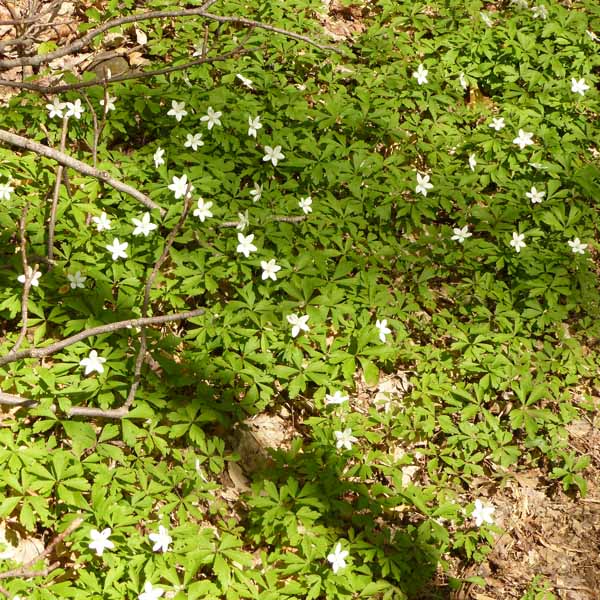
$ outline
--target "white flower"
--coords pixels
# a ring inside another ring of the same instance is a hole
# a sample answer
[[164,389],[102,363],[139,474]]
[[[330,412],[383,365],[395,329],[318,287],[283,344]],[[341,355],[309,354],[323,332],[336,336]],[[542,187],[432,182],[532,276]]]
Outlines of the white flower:
[[128,246],[128,242],[119,243],[118,238],[114,238],[112,244],[107,245],[106,248],[108,251],[112,253],[112,257],[113,261],[114,261],[120,258],[127,258],[127,254],[125,250]]
[[[98,356],[97,350],[91,350],[88,358],[84,358],[80,361],[79,365],[85,367],[84,375],[87,375],[94,371],[96,371],[103,374],[104,368],[101,363],[107,362],[105,358]],[[102,535],[104,535],[107,530],[108,532],[107,536],[110,535],[110,529],[103,531]]]
[[248,119],[249,127],[248,132],[248,136],[257,138],[257,130],[263,127],[262,123],[260,121],[260,116],[253,118],[249,116]]
[[[39,271],[35,271],[32,275],[32,269],[29,265],[27,268],[27,272],[31,279],[31,287],[39,287],[39,280],[43,274]],[[17,279],[20,283],[25,284],[26,278],[24,274],[21,274]]]
[[468,163],[471,170],[474,171],[477,164],[475,154],[470,154],[468,159]]
[[546,192],[538,191],[535,186],[532,186],[530,192],[527,192],[526,195],[531,201],[533,204],[537,203],[541,203]]
[[275,259],[271,259],[268,261],[261,261],[261,267],[263,270],[262,276],[262,280],[271,279],[276,282],[277,278],[276,273],[281,270],[281,266],[277,265]]
[[46,108],[49,113],[49,117],[52,118],[56,117],[63,118],[63,111],[66,107],[66,103],[60,102],[58,97],[55,96],[51,104],[46,104]]
[[390,334],[392,330],[387,327],[387,319],[382,319],[384,320],[377,320],[376,323],[376,328],[378,329],[381,342],[385,343],[386,341],[386,335]]
[[147,581],[144,586],[144,592],[138,595],[138,600],[157,600],[163,596],[164,590],[160,588],[154,588],[151,582]]
[[236,249],[238,252],[244,254],[245,257],[248,258],[250,253],[256,251],[257,247],[252,243],[254,237],[253,233],[245,237],[242,233],[238,233],[238,239],[239,243]]
[[97,231],[100,232],[104,230],[111,230],[111,220],[107,216],[105,212],[102,212],[100,217],[93,217],[92,220],[96,225]]
[[249,225],[248,210],[247,210],[243,213],[238,213],[238,222],[236,226],[236,229],[243,232],[248,225]]
[[111,534],[111,528],[107,528],[102,531],[103,532],[99,532],[95,529],[91,530],[90,535],[92,542],[87,546],[96,551],[97,556],[101,556],[105,549],[114,549],[114,544],[108,539]]
[[220,117],[222,116],[222,112],[214,111],[212,107],[208,107],[207,111],[207,115],[201,117],[201,121],[206,121],[209,130],[211,130],[214,125],[221,125]]
[[480,16],[482,20],[486,25],[486,26],[491,27],[493,26],[493,21],[491,17],[487,14],[483,12],[480,12]]
[[189,191],[188,186],[187,175],[184,174],[183,176],[179,178],[173,175],[172,182],[168,187],[169,190],[173,191],[175,195],[175,199],[183,198],[187,190],[188,195],[194,188],[193,186],[189,186]]
[[81,275],[81,271],[77,270],[73,275],[67,273],[67,278],[70,282],[70,286],[72,289],[81,288],[85,288],[84,284],[88,277]]
[[265,146],[265,154],[263,157],[263,161],[266,162],[270,160],[272,162],[273,166],[277,166],[278,161],[286,157],[281,151],[281,145],[278,145],[273,148],[269,146]]
[[499,117],[497,118],[493,118],[491,124],[489,124],[489,127],[494,129],[497,131],[499,131],[505,127],[505,122],[503,117]]
[[162,525],[159,525],[159,529],[158,533],[153,533],[149,534],[149,537],[152,542],[154,542],[153,550],[154,552],[161,551],[165,553],[169,550],[169,546],[172,542],[172,537],[168,534],[168,530]]
[[262,186],[256,183],[254,183],[254,189],[250,191],[250,196],[251,196],[254,203],[260,200],[262,193]]
[[478,498],[475,502],[475,506],[470,516],[475,519],[476,526],[480,527],[484,522],[486,523],[493,524],[492,516],[495,511],[495,507],[491,504],[484,505]]
[[307,324],[309,317],[307,314],[299,317],[296,313],[286,316],[288,323],[292,325],[292,330],[291,334],[293,338],[297,337],[300,331],[304,331],[308,332],[310,329]]
[[312,197],[310,196],[305,197],[307,198],[301,198],[299,202],[299,206],[303,211],[306,215],[312,212]]
[[135,226],[136,226],[133,232],[133,236],[142,235],[147,236],[151,231],[156,230],[158,226],[150,221],[150,213],[144,213],[141,220],[136,218],[131,218]]
[[526,247],[524,240],[525,237],[524,234],[518,234],[517,232],[513,232],[512,236],[512,240],[510,241],[510,245],[513,246],[516,252],[519,253],[521,249],[522,248]]
[[[114,103],[117,99],[117,97],[108,95],[107,101],[105,109],[105,113],[116,108]],[[104,107],[105,103],[104,99],[100,99],[100,105]]]
[[198,217],[202,223],[207,218],[213,217],[213,213],[209,210],[213,206],[213,202],[205,202],[201,196],[197,202],[197,208],[193,211],[193,215]]
[[197,57],[202,56],[204,49],[203,44],[199,43],[194,45],[194,51],[192,55],[193,57]]
[[463,243],[467,238],[473,236],[468,230],[468,226],[465,226],[461,228],[453,228],[454,235],[450,238],[459,242],[459,243]]
[[156,169],[160,166],[165,164],[163,157],[166,151],[159,146],[155,152],[153,156],[154,163]]
[[242,83],[245,86],[250,89],[253,89],[253,85],[252,87],[253,81],[248,78],[247,78],[241,74],[237,73],[236,76]]
[[527,145],[533,145],[533,133],[529,132],[525,132],[525,131],[519,128],[518,136],[514,139],[512,143],[519,146],[522,151]]
[[534,19],[539,18],[543,20],[547,18],[548,16],[548,12],[547,8],[543,5],[536,5],[538,6],[533,6],[531,9],[532,15]]
[[340,404],[344,402],[348,401],[349,397],[347,395],[343,395],[338,389],[333,395],[326,394],[325,399],[325,405]]
[[82,105],[80,99],[76,99],[74,103],[68,102],[66,103],[67,111],[65,115],[67,117],[73,116],[79,120],[85,109]]
[[342,431],[333,431],[336,438],[336,448],[339,449],[344,448],[348,450],[351,450],[353,442],[357,442],[358,440],[356,437],[352,436],[352,430],[349,428],[347,428]]
[[185,110],[185,102],[178,102],[174,100],[172,102],[172,108],[168,111],[167,116],[174,116],[179,123],[182,118],[189,113]]
[[462,88],[466,90],[469,87],[468,82],[464,73],[462,71],[459,75],[459,82]]
[[572,240],[570,240],[567,242],[571,249],[573,253],[577,253],[584,254],[588,244],[586,244],[582,243],[578,237],[577,237]]
[[345,568],[346,564],[345,560],[348,556],[349,552],[341,549],[341,543],[338,543],[335,548],[334,551],[327,556],[327,560],[331,563],[334,574],[337,574],[338,570]]
[[423,64],[419,64],[417,71],[413,72],[412,76],[417,79],[418,84],[421,85],[427,83],[428,83],[427,77],[428,73],[428,72],[427,68],[426,70]]
[[14,189],[9,183],[3,183],[5,184],[0,184],[0,199],[6,200],[10,200],[10,196]]
[[586,91],[590,89],[590,86],[586,84],[585,79],[578,79],[572,78],[571,81],[572,83],[571,90],[573,93],[577,93],[583,96]]
[[433,186],[430,182],[430,176],[427,174],[422,175],[419,173],[416,174],[417,180],[417,185],[415,189],[416,193],[420,193],[425,196],[427,196],[427,191],[433,188]]
[[200,147],[204,145],[204,143],[202,140],[202,134],[198,133],[193,135],[188,133],[186,137],[186,142],[184,143],[184,147],[191,147],[194,152]]

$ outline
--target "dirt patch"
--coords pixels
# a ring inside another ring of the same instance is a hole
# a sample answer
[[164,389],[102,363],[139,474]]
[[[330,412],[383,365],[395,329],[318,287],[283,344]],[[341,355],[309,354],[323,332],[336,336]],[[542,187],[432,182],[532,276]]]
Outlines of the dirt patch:
[[482,564],[469,566],[456,575],[465,576],[478,575],[486,580],[485,589],[472,585],[465,586],[451,598],[455,600],[495,600],[520,599],[537,579],[539,591],[545,584],[547,590],[562,600],[598,600],[600,596],[600,463],[598,452],[600,445],[600,429],[592,422],[578,421],[569,426],[570,444],[576,451],[588,454],[593,460],[584,474],[589,485],[586,498],[571,497],[563,492],[560,486],[549,484],[537,470],[514,473],[505,486],[489,498],[497,508],[497,523],[505,532],[498,537],[492,552]]

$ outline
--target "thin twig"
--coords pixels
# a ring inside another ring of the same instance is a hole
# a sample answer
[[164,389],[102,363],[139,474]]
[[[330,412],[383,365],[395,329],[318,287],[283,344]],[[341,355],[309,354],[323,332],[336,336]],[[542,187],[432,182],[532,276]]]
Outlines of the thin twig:
[[[52,265],[54,249],[54,238],[56,223],[56,216],[57,208],[60,192],[61,183],[63,178],[63,164],[58,164],[56,172],[55,183],[51,207],[48,228],[47,251],[47,257],[50,265]],[[59,152],[64,153],[68,128],[69,117],[65,116],[63,119],[60,148]]]
[[[156,262],[145,284],[144,295],[142,307],[142,317],[146,317],[150,301],[150,291],[156,277],[162,265],[169,254],[170,249],[175,239],[186,219],[191,206],[191,191],[192,187],[189,183],[184,196],[184,201],[182,213],[180,218],[168,236],[162,253]],[[132,404],[141,380],[141,373],[147,349],[147,339],[144,326],[140,333],[140,345],[136,359],[134,370],[134,377],[125,402],[121,408],[128,410]]]
[[46,64],[54,60],[76,52],[88,46],[95,37],[116,26],[153,19],[176,18],[198,16],[221,23],[229,23],[259,28],[307,43],[323,50],[329,50],[340,53],[337,47],[322,44],[307,36],[299,34],[258,21],[239,17],[223,16],[212,14],[201,8],[178,10],[150,11],[145,13],[130,15],[111,20],[88,32],[81,38],[52,52],[34,56],[12,59],[0,60],[0,69],[9,69],[14,67],[35,66]]
[[[184,64],[158,69],[146,71],[131,71],[106,79],[109,83],[115,83],[130,80],[142,79],[184,70],[196,65],[224,61],[232,57],[240,54],[244,54],[251,51],[250,49],[244,49],[242,43],[234,49],[230,51],[212,58],[207,57],[199,58]],[[101,85],[106,81],[101,79],[54,86],[45,86],[33,83],[25,82],[16,82],[0,79],[0,86],[10,87],[29,90],[47,94],[55,94]]]
[[45,576],[55,568],[61,564],[57,561],[53,562],[45,569],[37,571],[31,571],[30,567],[49,555],[57,544],[61,542],[84,522],[84,518],[76,518],[64,531],[57,535],[47,547],[38,555],[34,557],[17,568],[1,573],[0,574],[0,580],[14,577],[27,578],[41,576]]
[[205,311],[204,307],[194,310],[151,317],[124,320],[86,329],[69,337],[42,348],[30,348],[16,352],[10,352],[6,355],[0,358],[0,366],[19,360],[29,358],[39,358],[47,356],[73,344],[95,335],[100,335],[131,327],[139,327],[189,319],[202,315]]
[[24,398],[21,396],[7,393],[3,392],[0,392],[0,404],[3,405],[15,406],[26,405],[38,405],[37,401],[29,399]]
[[11,351],[12,352],[17,352],[25,338],[28,325],[28,303],[30,290],[37,268],[36,264],[34,270],[29,266],[27,256],[26,226],[27,214],[30,202],[26,202],[23,207],[19,224],[20,246],[24,278],[21,307],[21,318],[22,324],[20,333]]
[[[12,20],[8,20],[0,21],[0,26],[7,26],[25,24],[34,23],[40,19],[43,15],[50,13],[56,4],[60,5],[62,0],[58,0],[53,3],[45,10],[34,16],[24,17],[23,18],[17,17]],[[1,3],[9,10],[10,3],[5,3]]]
[[167,212],[147,196],[134,188],[111,177],[108,172],[96,169],[83,162],[76,159],[68,155],[24,137],[14,134],[3,129],[0,129],[0,140],[9,144],[32,151],[39,155],[44,156],[78,172],[98,179],[117,190],[127,194],[133,197],[147,207],[154,210],[158,210],[163,217]]
[[208,0],[199,8],[204,11],[206,11],[207,10],[219,0]]
[[[268,219],[268,221],[279,222],[295,223],[299,223],[305,221],[308,217],[305,215],[301,215],[297,216],[274,216]],[[238,221],[226,221],[217,225],[218,228],[230,228],[237,227],[241,223]]]
[[98,120],[96,112],[90,100],[86,93],[83,93],[83,96],[92,116],[93,134],[93,141],[91,150],[92,156],[92,165],[95,169],[97,166],[97,148],[99,137],[99,133]]

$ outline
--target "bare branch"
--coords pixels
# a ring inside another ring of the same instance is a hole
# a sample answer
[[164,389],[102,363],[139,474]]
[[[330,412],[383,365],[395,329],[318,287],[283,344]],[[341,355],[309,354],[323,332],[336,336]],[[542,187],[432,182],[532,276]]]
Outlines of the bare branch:
[[236,17],[215,15],[207,12],[203,7],[192,9],[154,11],[117,18],[107,22],[92,30],[76,41],[47,54],[12,59],[0,60],[0,69],[8,69],[21,66],[36,66],[49,63],[54,60],[78,51],[88,46],[93,39],[111,28],[125,24],[154,19],[191,17],[196,16],[222,23],[229,23],[258,28],[277,33],[286,37],[303,41],[323,50],[328,50],[340,53],[338,48],[320,43],[312,38],[250,19]]
[[29,578],[47,575],[61,564],[57,561],[51,563],[47,568],[37,571],[30,570],[30,567],[46,557],[50,554],[56,545],[62,541],[83,523],[84,519],[79,517],[74,520],[66,529],[55,537],[52,541],[41,553],[17,568],[1,573],[0,574],[0,580],[14,577],[25,578]]
[[19,224],[20,246],[24,278],[21,307],[21,317],[22,325],[20,333],[11,351],[12,352],[17,352],[25,338],[28,324],[28,303],[30,290],[37,268],[37,264],[33,270],[29,265],[27,257],[26,226],[27,214],[29,206],[27,201],[23,207]]
[[185,320],[199,316],[205,313],[205,308],[199,308],[194,310],[158,316],[133,319],[115,322],[91,328],[85,330],[45,347],[39,348],[31,348],[15,352],[10,352],[6,355],[0,358],[0,366],[19,360],[27,358],[40,358],[54,353],[73,344],[95,335],[99,335],[112,332],[126,328],[143,327],[141,326],[161,324],[168,322]]
[[54,94],[101,85],[106,81],[110,83],[114,83],[136,79],[142,79],[184,70],[196,65],[223,61],[235,56],[251,51],[243,48],[243,44],[239,44],[235,49],[212,58],[204,57],[179,65],[146,71],[132,71],[106,79],[95,79],[88,81],[52,86],[45,86],[33,83],[25,82],[16,82],[0,79],[0,86],[22,89],[48,94]]
[[[297,216],[274,216],[268,219],[268,221],[281,222],[295,223],[299,223],[305,221],[308,217],[305,215],[301,215]],[[217,225],[218,228],[230,228],[237,227],[241,223],[238,221],[226,221]]]
[[154,210],[158,210],[163,217],[167,212],[147,196],[134,188],[111,177],[108,172],[96,169],[68,155],[24,137],[14,134],[3,129],[0,129],[0,140],[9,144],[35,152],[35,153],[51,159],[67,167],[86,175],[97,178],[115,189],[131,196],[147,207]]
[[36,401],[24,398],[20,396],[3,392],[0,392],[0,405],[11,405],[15,406],[22,405],[35,405],[39,404]]
[[204,11],[208,10],[211,6],[215,4],[218,0],[208,0],[199,8]]
[[[177,235],[181,229],[188,215],[191,205],[191,193],[192,185],[188,184],[184,197],[183,210],[180,218],[168,236],[162,253],[156,262],[145,284],[144,295],[142,307],[142,317],[146,317],[150,299],[150,291],[156,277],[162,265],[169,254],[170,249]],[[141,380],[141,373],[147,348],[147,339],[144,327],[141,327],[140,344],[134,370],[134,378],[124,405],[120,408],[127,411],[132,404]]]
[[[52,201],[48,227],[47,252],[47,257],[50,265],[52,265],[54,250],[54,236],[56,224],[56,216],[61,184],[63,177],[63,164],[58,164],[56,172],[56,177]],[[63,119],[60,148],[59,152],[64,153],[68,128],[69,117],[65,116]]]

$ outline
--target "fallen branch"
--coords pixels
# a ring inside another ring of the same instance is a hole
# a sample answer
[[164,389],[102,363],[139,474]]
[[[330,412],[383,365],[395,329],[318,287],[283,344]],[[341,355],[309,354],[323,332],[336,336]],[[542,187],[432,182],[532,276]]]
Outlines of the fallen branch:
[[26,221],[29,204],[27,201],[23,207],[19,224],[20,244],[23,272],[24,276],[21,309],[21,318],[22,324],[20,334],[11,351],[12,352],[17,352],[25,338],[28,325],[28,305],[30,289],[35,275],[37,271],[37,265],[33,269],[28,265],[26,235]]
[[117,18],[107,22],[92,30],[79,39],[50,53],[20,58],[0,60],[0,69],[7,69],[26,66],[39,66],[86,48],[95,38],[113,27],[153,19],[177,18],[198,16],[221,23],[229,23],[258,28],[285,36],[292,39],[303,41],[323,50],[330,50],[338,53],[342,53],[338,48],[320,43],[309,37],[247,18],[222,16],[207,12],[204,7],[192,9],[154,11]]
[[134,188],[111,177],[108,172],[96,169],[81,161],[47,146],[40,144],[29,139],[7,131],[0,128],[0,141],[34,152],[39,155],[52,159],[62,165],[89,176],[97,178],[115,189],[131,196],[147,207],[147,208],[160,211],[161,216],[165,215],[166,211],[147,196]]
[[[56,216],[61,185],[63,178],[63,165],[59,164],[56,171],[54,188],[49,220],[48,226],[47,249],[47,257],[50,265],[51,265],[54,257],[54,239],[56,224]],[[59,152],[64,153],[66,142],[68,127],[69,117],[66,115],[63,119],[61,135],[60,148]]]
[[[142,318],[146,318],[147,313],[150,301],[150,291],[154,281],[161,267],[168,255],[171,247],[175,239],[186,219],[191,206],[191,193],[192,185],[188,184],[184,197],[182,215],[168,236],[161,254],[155,263],[151,272],[147,279],[144,290],[144,296],[142,306]],[[142,327],[140,337],[140,345],[136,359],[134,370],[134,378],[125,402],[121,408],[116,410],[128,411],[132,404],[141,380],[141,373],[147,348],[147,340],[144,326]]]
[[51,563],[47,568],[36,571],[31,570],[31,567],[40,560],[45,558],[50,554],[57,544],[61,542],[84,522],[84,518],[76,518],[66,529],[55,537],[52,541],[41,553],[17,568],[1,573],[0,574],[0,580],[4,579],[17,577],[22,578],[28,578],[48,575],[54,569],[61,564],[57,561]]
[[[308,217],[306,215],[301,215],[297,216],[274,216],[266,220],[268,221],[279,222],[295,223],[299,223],[305,221]],[[237,227],[241,223],[238,221],[226,221],[221,223],[216,227],[221,228],[232,228]]]
[[205,313],[205,308],[200,308],[194,310],[164,315],[125,320],[111,323],[87,329],[43,348],[30,348],[16,352],[10,352],[6,355],[0,358],[0,366],[19,360],[29,358],[41,358],[47,356],[85,339],[94,336],[112,332],[126,328],[140,327],[148,325],[160,324],[175,321],[179,321],[199,316]]
[[95,79],[88,81],[52,86],[45,86],[33,83],[25,82],[15,82],[0,79],[0,86],[22,89],[48,94],[56,94],[105,84],[106,83],[114,83],[136,79],[143,79],[159,75],[185,70],[193,66],[208,63],[223,61],[240,54],[251,51],[243,48],[243,43],[232,50],[226,53],[211,58],[207,57],[202,57],[186,63],[179,65],[146,71],[131,71],[109,78]]

